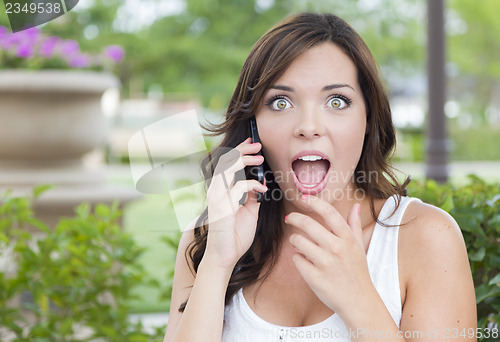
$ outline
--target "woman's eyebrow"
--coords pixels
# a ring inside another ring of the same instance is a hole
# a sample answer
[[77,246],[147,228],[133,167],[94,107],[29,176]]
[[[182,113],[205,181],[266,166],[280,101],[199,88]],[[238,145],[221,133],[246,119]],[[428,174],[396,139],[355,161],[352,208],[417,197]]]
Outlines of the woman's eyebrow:
[[[351,88],[354,92],[355,90],[351,85],[347,84],[329,84],[331,85],[324,86],[322,89],[322,91],[328,91],[333,89],[344,88],[344,87]],[[280,85],[273,85],[269,87],[271,88],[269,89],[273,89],[285,91],[294,92],[294,89],[288,86]]]
[[271,88],[270,89],[282,90],[285,91],[294,92],[293,88],[287,86],[279,85],[273,85],[269,87]]
[[330,84],[332,85],[328,85],[322,88],[322,91],[326,91],[334,89],[347,87],[353,89],[351,90],[355,91],[354,87],[348,84]]

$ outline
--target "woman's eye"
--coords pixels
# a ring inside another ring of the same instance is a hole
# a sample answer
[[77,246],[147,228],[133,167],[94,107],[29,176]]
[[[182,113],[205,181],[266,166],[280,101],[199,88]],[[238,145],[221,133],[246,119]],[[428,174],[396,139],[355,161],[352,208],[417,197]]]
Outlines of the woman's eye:
[[329,100],[329,106],[335,109],[343,109],[349,106],[350,102],[346,99],[345,99],[338,97],[334,97]]
[[273,100],[271,103],[271,108],[274,110],[283,110],[291,107],[291,105],[288,100],[281,98],[280,98]]

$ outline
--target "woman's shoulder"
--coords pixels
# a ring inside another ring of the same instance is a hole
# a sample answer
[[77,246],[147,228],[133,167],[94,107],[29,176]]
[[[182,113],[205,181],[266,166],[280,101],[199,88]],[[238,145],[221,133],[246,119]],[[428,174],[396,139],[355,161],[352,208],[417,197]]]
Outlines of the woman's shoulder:
[[408,239],[410,244],[419,249],[446,248],[447,243],[452,243],[463,242],[463,239],[460,228],[452,216],[445,211],[437,207],[427,203],[419,201],[412,201],[408,206],[404,214],[400,228],[400,232],[404,238]]
[[420,201],[411,201],[408,205],[404,214],[400,229],[414,238],[435,240],[438,238],[452,237],[453,235],[457,235],[461,236],[461,232],[459,226],[451,215],[445,211],[433,205]]
[[439,208],[429,204],[419,201],[412,201],[405,211],[399,234],[399,240],[400,262],[410,265],[411,263],[412,272],[419,269],[423,272],[433,267],[442,268],[458,259],[467,259],[467,254],[465,244],[461,231],[458,225],[451,215]]

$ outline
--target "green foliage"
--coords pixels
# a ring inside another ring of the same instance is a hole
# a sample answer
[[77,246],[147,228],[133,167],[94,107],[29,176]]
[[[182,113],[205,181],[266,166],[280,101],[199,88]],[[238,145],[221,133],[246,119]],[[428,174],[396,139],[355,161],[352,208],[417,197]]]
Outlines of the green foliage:
[[452,8],[450,12],[451,26],[449,41],[450,55],[452,59],[465,74],[472,74],[489,79],[498,79],[500,76],[500,66],[494,56],[500,55],[500,44],[497,33],[500,29],[500,22],[497,15],[500,11],[500,2],[496,0],[482,0],[480,7],[475,2],[467,0],[451,0],[448,5]]
[[[140,323],[131,324],[128,320],[128,302],[131,298],[133,289],[147,278],[138,260],[143,250],[136,245],[133,239],[120,228],[118,221],[121,215],[116,204],[112,206],[97,205],[93,211],[85,203],[77,207],[75,217],[62,219],[52,230],[33,216],[31,199],[11,197],[8,193],[0,202],[0,251],[3,259],[9,261],[0,272],[0,340],[12,339],[16,341],[59,341],[72,342],[94,340],[117,341],[148,341],[161,339],[162,329],[158,329],[152,336],[144,331]],[[32,303],[16,304],[16,299],[28,293],[33,297]],[[36,189],[35,195],[42,190]]]
[[412,182],[410,188],[410,195],[421,198],[425,202],[435,205],[450,213],[455,219],[461,228],[467,248],[471,268],[475,285],[478,316],[478,327],[485,328],[489,322],[500,324],[500,207],[500,184],[489,184],[475,176],[470,175],[470,184],[458,187],[449,184],[445,185],[439,185],[433,181],[429,180],[424,183],[420,182]]
[[468,161],[473,160],[491,160],[496,161],[500,160],[500,151],[498,147],[500,144],[500,127],[491,125],[482,125],[478,127],[473,127],[466,129],[460,129],[454,125],[450,125],[450,137],[453,143],[451,156],[453,160],[464,160]]

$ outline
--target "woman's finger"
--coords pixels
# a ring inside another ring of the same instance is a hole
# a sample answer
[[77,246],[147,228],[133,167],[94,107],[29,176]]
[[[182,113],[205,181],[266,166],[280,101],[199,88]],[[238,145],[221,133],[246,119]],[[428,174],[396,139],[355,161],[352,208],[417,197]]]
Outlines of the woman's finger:
[[255,144],[247,144],[243,146],[240,144],[237,148],[233,149],[221,156],[215,169],[214,176],[221,174],[224,174],[228,184],[236,183],[235,180],[235,174],[247,166],[252,166],[261,165],[265,158],[261,155],[252,155],[259,151],[262,146],[258,143]]
[[361,208],[360,204],[354,204],[349,215],[347,219],[347,222],[352,231],[354,236],[356,240],[364,250],[364,247],[362,231],[362,226],[361,222],[360,213]]
[[[245,193],[255,192],[259,192],[263,193],[267,191],[267,187],[255,180],[242,180],[244,181],[239,181],[231,188],[228,187],[224,189],[218,188],[217,191],[212,190],[212,186],[209,190],[210,194],[207,193],[207,197],[210,196],[208,203],[209,203],[209,210],[211,213],[211,221],[214,222],[229,216],[235,215],[241,205],[239,202]],[[248,203],[248,198],[246,202]]]
[[313,242],[311,240],[300,234],[292,234],[289,239],[290,244],[295,247],[296,251],[303,255],[312,263],[318,267],[320,263],[323,258],[324,258],[324,254],[323,250],[320,246]]
[[311,208],[315,213],[319,215],[326,225],[337,237],[344,238],[349,236],[353,234],[346,221],[333,205],[315,196],[309,196],[305,195],[302,198],[309,208]]
[[229,194],[233,203],[236,207],[241,204],[239,202],[245,193],[255,192],[259,192],[264,193],[269,189],[267,187],[256,180],[246,180],[244,181],[238,181],[231,190]]
[[339,239],[332,232],[310,217],[306,215],[297,212],[293,212],[285,217],[285,223],[292,225],[300,229],[306,233],[316,244],[325,248],[331,248],[332,240]]

